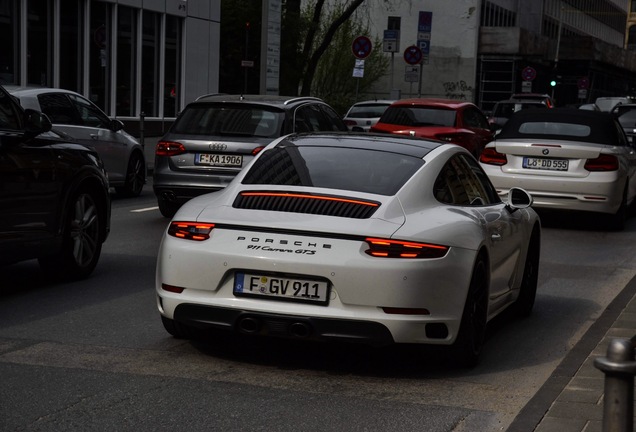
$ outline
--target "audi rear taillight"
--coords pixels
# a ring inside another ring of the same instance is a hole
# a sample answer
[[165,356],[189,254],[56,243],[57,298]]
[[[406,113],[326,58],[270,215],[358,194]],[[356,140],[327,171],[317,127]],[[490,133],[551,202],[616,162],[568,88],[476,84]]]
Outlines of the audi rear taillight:
[[173,156],[185,153],[186,151],[185,146],[179,142],[163,141],[159,141],[156,146],[155,153],[158,156]]
[[612,155],[601,155],[594,159],[588,159],[585,164],[584,168],[589,171],[614,171],[618,170],[619,166],[619,162],[617,157]]
[[507,164],[507,159],[506,155],[501,153],[497,152],[495,148],[489,147],[488,148],[484,148],[480,156],[479,161],[484,164],[497,165],[499,166]]
[[203,241],[209,239],[211,231],[214,227],[214,224],[208,223],[186,222],[178,221],[176,222],[171,222],[168,230],[168,234],[174,237],[196,241]]
[[375,238],[366,238],[365,240],[370,247],[365,252],[369,255],[376,257],[387,258],[398,258],[421,259],[440,258],[446,255],[450,247],[440,245],[424,243]]

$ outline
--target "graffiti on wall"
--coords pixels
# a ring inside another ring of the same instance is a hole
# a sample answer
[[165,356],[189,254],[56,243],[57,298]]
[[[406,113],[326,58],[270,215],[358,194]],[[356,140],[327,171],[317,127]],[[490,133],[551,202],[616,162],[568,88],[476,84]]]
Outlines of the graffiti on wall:
[[459,81],[454,81],[444,82],[443,85],[446,97],[446,98],[450,99],[465,100],[473,100],[473,87],[468,85],[463,79]]

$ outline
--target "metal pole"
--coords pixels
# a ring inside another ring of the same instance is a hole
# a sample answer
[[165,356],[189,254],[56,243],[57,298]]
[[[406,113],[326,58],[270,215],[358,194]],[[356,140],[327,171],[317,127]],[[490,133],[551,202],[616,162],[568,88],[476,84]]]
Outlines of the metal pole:
[[594,359],[594,366],[605,373],[604,392],[604,404],[602,432],[633,432],[634,412],[634,376],[636,372],[636,366],[633,341],[618,338],[611,341],[607,351],[607,357]]
[[142,111],[140,114],[140,120],[139,135],[140,139],[139,140],[143,150],[145,147],[145,138],[144,134],[145,122],[145,113]]

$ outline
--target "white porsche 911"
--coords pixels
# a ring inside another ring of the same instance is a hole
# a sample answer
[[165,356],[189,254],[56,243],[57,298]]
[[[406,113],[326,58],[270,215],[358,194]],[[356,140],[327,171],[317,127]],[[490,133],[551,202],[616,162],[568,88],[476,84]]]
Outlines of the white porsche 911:
[[487,322],[509,306],[521,317],[530,314],[536,294],[541,230],[538,215],[530,208],[532,197],[521,189],[513,188],[503,203],[474,157],[458,145],[391,135],[331,133],[291,135],[273,141],[226,189],[192,199],[178,211],[165,233],[159,252],[156,277],[157,304],[165,329],[175,337],[188,338],[202,329],[222,329],[243,333],[320,340],[360,342],[378,346],[396,343],[448,345],[458,363],[475,365],[482,349]]

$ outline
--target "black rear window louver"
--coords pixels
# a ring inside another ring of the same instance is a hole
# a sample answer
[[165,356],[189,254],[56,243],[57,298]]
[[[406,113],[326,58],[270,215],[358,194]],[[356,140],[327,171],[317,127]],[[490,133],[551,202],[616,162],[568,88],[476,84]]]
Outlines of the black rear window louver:
[[234,208],[313,214],[360,219],[370,218],[380,205],[378,202],[327,195],[300,193],[257,191],[239,193],[233,205]]

